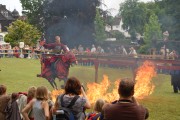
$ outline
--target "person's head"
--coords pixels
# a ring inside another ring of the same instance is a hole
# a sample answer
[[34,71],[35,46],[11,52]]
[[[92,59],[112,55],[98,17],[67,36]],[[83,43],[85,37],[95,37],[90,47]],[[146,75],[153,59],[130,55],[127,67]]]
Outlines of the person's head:
[[98,99],[95,104],[94,107],[94,111],[98,112],[102,112],[102,108],[105,103],[106,102],[102,99]]
[[36,99],[39,100],[48,100],[48,91],[46,87],[44,86],[40,86],[42,87],[38,87],[36,91]]
[[12,93],[11,96],[12,101],[14,101],[18,99],[18,93]]
[[58,43],[60,43],[60,36],[56,36],[55,38],[55,42]]
[[134,87],[135,83],[132,79],[126,78],[124,79],[122,79],[119,84],[118,92],[120,96],[120,97],[127,98],[128,98],[134,95]]
[[69,94],[80,95],[81,93],[81,86],[80,82],[77,78],[73,77],[70,77],[70,79],[69,77],[65,86],[65,94]]
[[6,89],[7,89],[5,85],[0,85],[0,95],[2,95],[6,94]]
[[33,86],[29,88],[28,91],[27,97],[30,98],[34,98],[36,93],[36,87]]

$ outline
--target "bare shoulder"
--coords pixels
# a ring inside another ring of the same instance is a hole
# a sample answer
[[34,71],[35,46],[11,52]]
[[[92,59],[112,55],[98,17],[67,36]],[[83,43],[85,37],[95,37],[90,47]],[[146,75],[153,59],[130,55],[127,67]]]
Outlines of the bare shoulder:
[[41,103],[43,107],[48,106],[48,102],[46,101],[42,101],[42,103]]

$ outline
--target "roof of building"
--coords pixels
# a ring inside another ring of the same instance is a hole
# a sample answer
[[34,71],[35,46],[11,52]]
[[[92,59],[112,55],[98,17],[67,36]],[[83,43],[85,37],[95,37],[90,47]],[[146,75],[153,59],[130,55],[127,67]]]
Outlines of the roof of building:
[[12,15],[18,17],[20,16],[19,13],[15,8],[12,12]]
[[5,5],[0,4],[0,20],[15,20],[15,17],[14,19],[12,13],[8,10],[7,10]]

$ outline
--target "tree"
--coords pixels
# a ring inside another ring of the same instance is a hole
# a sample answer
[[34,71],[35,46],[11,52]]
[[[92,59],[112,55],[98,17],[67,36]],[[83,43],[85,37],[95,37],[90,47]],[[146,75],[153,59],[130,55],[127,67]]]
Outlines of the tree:
[[179,40],[180,40],[180,21],[179,23],[180,17],[180,9],[179,4],[180,6],[180,0],[155,0],[156,4],[163,10],[164,14],[163,13],[161,17],[160,15],[160,23],[161,21],[163,31],[169,31],[170,35],[170,39]]
[[29,23],[35,26],[40,30],[43,30],[44,26],[43,21],[44,23],[44,14],[45,16],[43,9],[44,11],[44,4],[46,0],[20,0],[20,1],[22,5],[23,10],[23,14],[25,14],[27,16],[28,20]]
[[12,23],[8,28],[7,26],[8,32],[8,33],[5,37],[5,41],[10,43],[13,47],[14,46],[19,44],[19,42],[23,42],[27,45],[31,45],[31,46],[35,45],[37,41],[40,37],[40,33],[38,29],[37,31],[37,28],[25,22],[20,20],[16,20],[16,21]]
[[101,44],[102,42],[106,40],[105,25],[105,24],[102,17],[101,16],[99,12],[99,9],[96,9],[95,25],[95,36],[96,42]]
[[119,31],[113,31],[110,33],[114,36],[112,37],[115,37],[117,41],[121,41],[125,39],[125,37],[123,33]]
[[120,5],[120,8],[119,13],[122,18],[123,24],[123,29],[128,31],[131,36],[132,40],[136,39],[136,33],[140,33],[142,36],[142,34],[144,30],[144,26],[147,22],[147,10],[145,4],[143,3],[138,2],[138,0],[126,0],[125,2]]
[[160,25],[158,21],[158,17],[154,14],[153,13],[150,17],[148,24],[145,25],[144,38],[145,45],[141,46],[140,51],[141,52],[146,52],[147,54],[147,50],[151,49],[149,48],[154,48],[156,44],[156,42],[157,40],[162,38],[162,33]]

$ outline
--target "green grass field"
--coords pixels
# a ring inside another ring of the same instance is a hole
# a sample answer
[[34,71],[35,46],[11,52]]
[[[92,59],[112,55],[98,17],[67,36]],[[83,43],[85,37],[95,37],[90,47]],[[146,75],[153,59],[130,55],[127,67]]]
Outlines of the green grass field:
[[[23,91],[27,91],[27,89],[31,86],[39,86],[43,85],[48,87],[49,90],[53,90],[49,84],[45,79],[36,77],[36,75],[40,73],[40,62],[39,60],[35,60],[10,58],[2,58],[4,59],[0,59],[0,69],[3,71],[0,71],[0,84],[4,84],[6,85],[8,89],[8,93]],[[168,75],[157,75],[153,80],[153,81],[155,85],[155,90],[152,95],[149,96],[144,99],[139,101],[142,104],[149,109],[150,115],[149,119],[147,120],[180,120],[180,94],[174,94],[170,82],[170,76]],[[75,76],[80,79],[82,83],[86,84],[88,82],[94,82],[94,67],[89,67],[75,66],[70,68],[70,75],[68,76]],[[127,77],[132,77],[132,74],[130,70],[126,69],[118,69],[104,68],[100,68],[99,71],[99,76],[98,81],[100,82],[102,79],[104,74],[108,75],[110,81],[114,81],[120,78]],[[58,82],[58,80],[55,81],[59,84],[59,87],[62,82]]]

